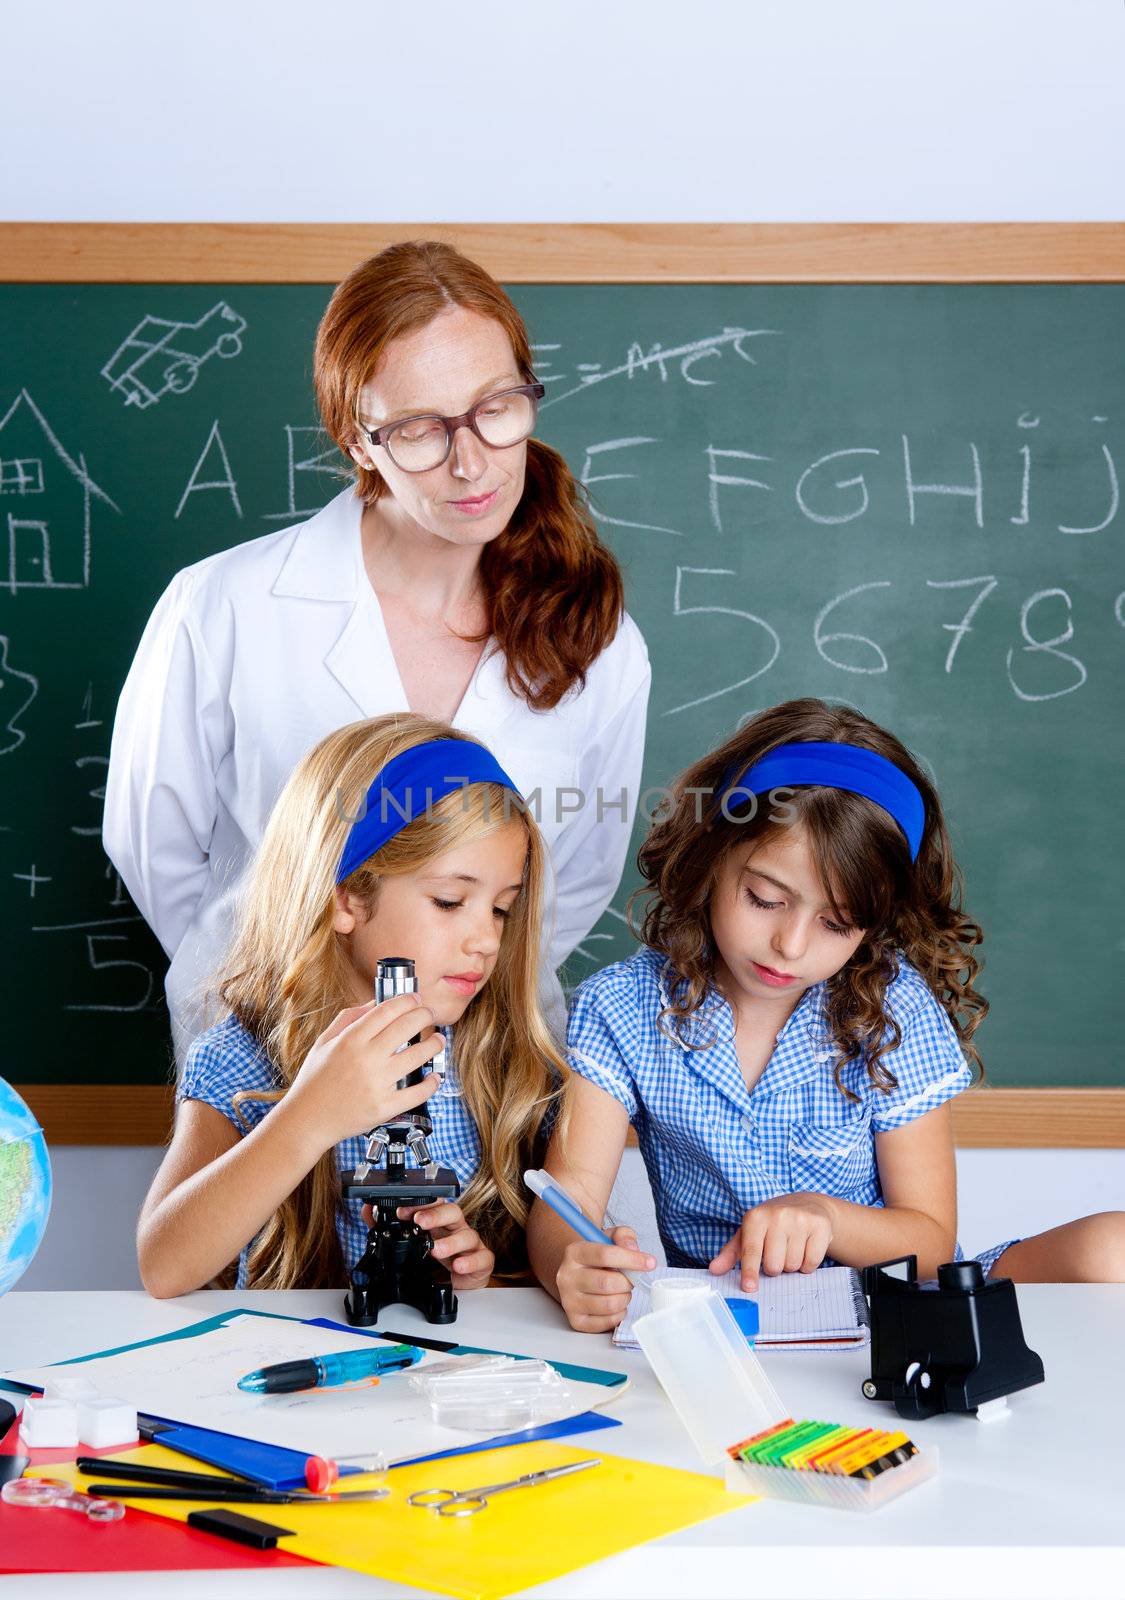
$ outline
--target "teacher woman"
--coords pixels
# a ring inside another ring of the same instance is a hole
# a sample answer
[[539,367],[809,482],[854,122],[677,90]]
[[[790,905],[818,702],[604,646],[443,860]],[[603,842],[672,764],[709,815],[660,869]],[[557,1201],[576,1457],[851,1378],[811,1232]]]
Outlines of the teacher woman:
[[356,268],[337,288],[318,328],[314,382],[324,427],[354,465],[354,483],[309,520],[212,556],[179,572],[155,607],[122,691],[113,734],[104,816],[104,847],[171,961],[166,986],[178,1058],[205,1022],[203,984],[226,948],[239,882],[278,794],[302,754],[326,733],[350,721],[402,709],[441,718],[484,741],[528,798],[537,790],[555,877],[544,936],[549,1014],[561,1025],[563,1001],[555,970],[594,926],[618,885],[637,803],[650,676],[645,641],[624,610],[620,568],[597,534],[580,488],[560,455],[532,437],[539,397],[526,327],[506,293],[483,269],[446,244],[397,243]]

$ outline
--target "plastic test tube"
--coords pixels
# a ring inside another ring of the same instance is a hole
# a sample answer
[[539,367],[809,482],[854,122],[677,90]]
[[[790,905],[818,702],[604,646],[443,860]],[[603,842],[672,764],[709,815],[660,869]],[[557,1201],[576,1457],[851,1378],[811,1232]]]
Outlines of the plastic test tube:
[[341,1456],[334,1459],[310,1455],[305,1464],[305,1480],[309,1489],[318,1493],[325,1493],[340,1477],[340,1464],[354,1466],[363,1472],[383,1474],[388,1470],[385,1454],[366,1454],[355,1456]]

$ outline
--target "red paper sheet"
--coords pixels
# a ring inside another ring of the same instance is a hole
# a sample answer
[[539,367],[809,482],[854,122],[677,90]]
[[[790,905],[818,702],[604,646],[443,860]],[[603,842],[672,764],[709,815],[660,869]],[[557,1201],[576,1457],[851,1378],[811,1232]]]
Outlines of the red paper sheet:
[[[129,1507],[117,1523],[97,1524],[76,1513],[48,1508],[11,1506],[0,1502],[0,1574],[90,1571],[148,1571],[306,1566],[318,1564],[285,1553],[280,1546],[272,1551],[256,1551],[194,1528]],[[7,1438],[0,1442],[0,1454],[29,1453],[32,1467],[48,1468],[52,1462],[73,1461],[78,1453],[72,1449],[20,1451],[15,1424]],[[268,1507],[269,1518],[284,1526],[284,1506]],[[102,1456],[114,1453],[109,1449],[97,1452]]]

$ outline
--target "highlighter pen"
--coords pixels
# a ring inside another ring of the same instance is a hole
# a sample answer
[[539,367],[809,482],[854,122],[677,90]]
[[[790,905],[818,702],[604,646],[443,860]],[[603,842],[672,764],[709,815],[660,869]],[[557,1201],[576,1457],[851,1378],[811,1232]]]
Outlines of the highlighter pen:
[[[614,1239],[590,1220],[573,1199],[545,1170],[531,1169],[524,1172],[525,1185],[582,1238],[590,1243],[614,1245]],[[621,1268],[614,1268],[632,1284],[636,1281],[630,1273]]]
[[255,1394],[285,1394],[318,1387],[340,1386],[411,1366],[422,1358],[422,1350],[410,1344],[397,1344],[278,1363],[250,1372],[238,1380],[238,1389]]

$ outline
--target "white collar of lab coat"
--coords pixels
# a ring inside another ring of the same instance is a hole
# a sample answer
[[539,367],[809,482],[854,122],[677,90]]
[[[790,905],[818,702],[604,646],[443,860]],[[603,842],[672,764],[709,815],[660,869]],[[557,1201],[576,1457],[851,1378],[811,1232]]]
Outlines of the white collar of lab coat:
[[[392,685],[404,709],[406,700],[380,606],[363,565],[360,526],[363,504],[353,489],[348,488],[300,526],[271,591],[274,596],[319,601],[352,602],[352,608],[323,662],[366,717],[387,710],[387,686]],[[493,641],[489,643],[454,717],[453,726],[487,741],[525,702],[513,695],[506,682],[505,659]]]
[[360,598],[367,580],[363,567],[360,526],[363,504],[353,488],[349,487],[298,527],[290,549],[272,588],[274,596],[329,601],[354,601]]

